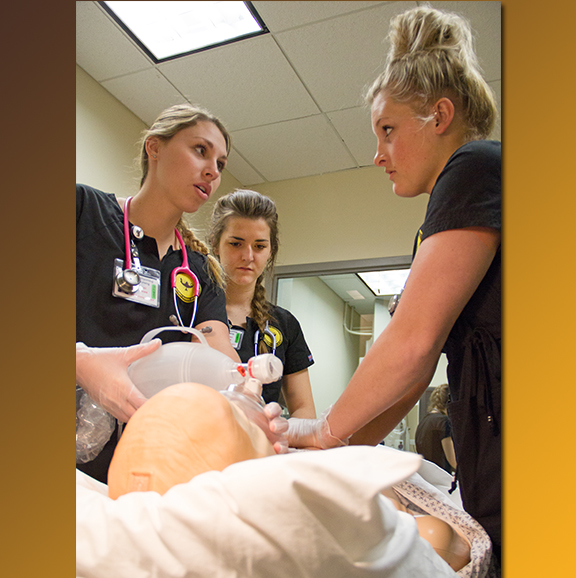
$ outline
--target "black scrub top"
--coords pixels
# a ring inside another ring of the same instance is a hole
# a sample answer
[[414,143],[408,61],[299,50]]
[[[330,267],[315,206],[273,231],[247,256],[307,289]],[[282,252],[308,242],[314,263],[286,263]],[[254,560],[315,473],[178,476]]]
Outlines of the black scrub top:
[[[457,463],[457,473],[464,509],[484,527],[492,540],[496,554],[500,551],[501,539],[501,265],[501,249],[499,248],[487,272],[455,323],[443,348],[448,360],[447,373],[450,391],[450,402],[447,408],[451,422]],[[501,231],[501,143],[496,141],[470,141],[455,151],[441,173],[431,193],[424,222],[415,240],[414,255],[424,239],[438,232],[469,227],[487,227]]]
[[[283,375],[288,375],[310,367],[315,362],[306,342],[300,324],[293,314],[287,310],[278,306],[270,305],[273,320],[269,322],[269,330],[276,336],[276,350],[275,355],[284,363]],[[242,362],[245,363],[256,354],[254,339],[258,328],[253,318],[246,318],[247,329],[230,324],[230,328],[233,344],[236,339],[235,348]],[[282,379],[270,384],[264,384],[262,396],[266,403],[278,402],[283,380]],[[270,353],[272,353],[272,340],[270,336],[260,333],[259,340],[264,339]]]
[[[139,258],[142,266],[160,271],[160,307],[156,308],[113,296],[114,259],[126,260],[124,232],[124,215],[114,196],[85,185],[77,184],[76,297],[76,340],[92,347],[127,346],[137,344],[148,331],[159,327],[174,326],[169,317],[176,314],[170,277],[173,269],[182,265],[182,251],[170,248],[162,260],[160,260],[155,239],[144,235],[141,240],[133,238],[139,253]],[[227,324],[225,292],[209,278],[207,260],[205,256],[186,247],[189,267],[197,276],[201,285],[194,326],[205,321],[220,321]],[[119,436],[115,431],[108,443],[94,460],[84,464],[77,464],[78,468],[98,480],[106,483],[108,468]],[[185,324],[189,323],[192,316],[193,302],[186,303],[178,299],[179,310]],[[174,331],[158,334],[164,342],[191,339],[190,335]]]

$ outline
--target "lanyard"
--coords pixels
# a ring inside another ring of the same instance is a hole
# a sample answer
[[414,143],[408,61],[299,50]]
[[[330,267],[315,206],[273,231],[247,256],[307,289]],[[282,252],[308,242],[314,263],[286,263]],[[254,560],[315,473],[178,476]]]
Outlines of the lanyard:
[[[133,196],[126,199],[124,210],[124,233],[125,239],[126,267],[122,271],[118,279],[119,284],[125,293],[133,293],[137,292],[140,285],[140,277],[141,267],[136,246],[130,238],[129,227],[129,207]],[[193,271],[189,268],[187,250],[180,232],[175,227],[175,233],[181,248],[182,254],[182,265],[173,269],[171,276],[171,283],[174,305],[178,320],[180,325],[185,326],[179,311],[177,292],[178,275],[188,276],[193,283],[193,299],[194,303],[192,316],[188,327],[192,327],[195,320],[200,289],[200,284],[198,278]],[[134,261],[134,267],[131,265]]]
[[[272,350],[272,354],[275,355],[276,351],[276,338],[273,332],[270,331],[268,322],[267,320],[265,328],[264,333],[271,337],[273,346]],[[255,333],[254,338],[254,346],[255,356],[259,355],[258,354],[258,345],[260,334],[259,328]]]

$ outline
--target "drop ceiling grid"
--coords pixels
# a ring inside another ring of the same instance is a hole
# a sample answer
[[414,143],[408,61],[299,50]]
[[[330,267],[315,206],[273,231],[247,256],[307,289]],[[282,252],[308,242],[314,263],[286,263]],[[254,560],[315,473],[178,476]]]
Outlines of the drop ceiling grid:
[[192,102],[197,103],[208,102],[213,113],[224,119],[230,131],[318,114],[319,110],[303,86],[271,36],[266,35],[202,52],[162,64],[157,67],[174,86]]
[[274,33],[319,21],[325,20],[381,4],[388,3],[375,1],[320,1],[316,2],[306,1],[279,2],[275,1],[254,1],[252,3],[270,31]]
[[76,2],[76,62],[91,76],[98,82],[146,69],[153,69],[153,64],[126,34],[96,2]]
[[311,117],[237,131],[232,133],[233,144],[268,181],[275,181],[314,175],[356,167],[357,163],[350,155],[323,114]]
[[154,68],[148,69],[101,82],[103,87],[126,106],[148,126],[152,125],[160,112],[169,106],[188,102],[181,92],[176,89],[159,71]]
[[386,50],[383,38],[391,17],[409,6],[416,6],[415,2],[382,4],[374,8],[360,12],[305,26],[276,35],[279,45],[322,110],[327,112],[361,105],[363,89],[376,75],[385,62]]
[[346,144],[351,153],[356,160],[359,166],[368,166],[372,165],[376,150],[376,139],[371,127],[371,119],[369,110],[367,106],[363,106],[344,110],[327,113],[328,117]]
[[[77,64],[149,126],[160,111],[172,104],[187,101],[204,106],[222,118],[233,135],[233,146],[227,170],[245,185],[301,177],[372,164],[375,146],[368,113],[362,102],[362,93],[381,68],[386,51],[385,35],[391,16],[418,2],[253,2],[271,31],[270,35],[248,39],[176,60],[155,65],[96,2],[77,2]],[[481,64],[501,106],[500,19],[500,2],[431,2],[435,6],[459,11],[469,18],[478,36],[477,48]],[[493,136],[500,139],[499,123]]]

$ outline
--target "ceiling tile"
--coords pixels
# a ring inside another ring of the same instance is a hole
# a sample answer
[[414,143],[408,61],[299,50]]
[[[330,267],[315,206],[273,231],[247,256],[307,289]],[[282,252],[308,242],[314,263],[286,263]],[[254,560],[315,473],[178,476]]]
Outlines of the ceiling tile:
[[377,75],[382,68],[386,57],[386,47],[384,40],[391,17],[411,6],[416,6],[416,2],[381,3],[374,8],[277,34],[276,37],[287,58],[298,72],[302,80],[315,100],[323,111],[331,111],[359,106],[362,102],[362,94],[364,89]]
[[220,117],[230,130],[235,130],[317,114],[318,109],[271,36],[267,35],[241,41],[159,65],[159,69],[189,101],[208,107],[212,113]]
[[359,166],[371,166],[376,152],[376,137],[372,131],[371,124],[370,112],[368,108],[363,106],[329,113],[326,114],[346,144]]
[[[369,113],[363,103],[363,92],[381,70],[387,50],[385,38],[391,16],[419,3],[415,2],[253,2],[273,33],[201,52],[176,60],[154,65],[96,2],[77,2],[77,63],[146,124],[151,124],[162,110],[173,104],[187,101],[203,106],[221,118],[233,135],[233,146],[228,165],[228,172],[246,186],[268,181],[296,178],[372,164],[375,150],[375,138],[371,131]],[[481,65],[501,107],[501,2],[466,2],[431,2],[436,7],[460,12],[469,18],[477,36],[477,48]],[[491,138],[501,139],[501,123],[499,119]]]
[[76,2],[76,63],[98,82],[118,76],[147,68],[152,68],[152,63],[105,12],[94,2]]
[[[184,98],[161,73],[154,69],[142,71],[110,80],[101,83],[108,91],[125,105],[145,123],[150,126],[162,111],[170,106],[187,102]],[[146,98],[141,97],[146,94]]]
[[256,1],[252,3],[268,28],[272,32],[277,32],[338,16],[383,3],[384,2],[364,1],[292,1],[288,2],[268,1]]
[[324,115],[317,115],[312,117],[238,131],[231,134],[235,148],[269,181],[275,181],[303,177],[352,168],[357,166],[340,139]]
[[244,186],[251,186],[265,182],[265,180],[233,147],[229,155],[226,170],[239,181]]

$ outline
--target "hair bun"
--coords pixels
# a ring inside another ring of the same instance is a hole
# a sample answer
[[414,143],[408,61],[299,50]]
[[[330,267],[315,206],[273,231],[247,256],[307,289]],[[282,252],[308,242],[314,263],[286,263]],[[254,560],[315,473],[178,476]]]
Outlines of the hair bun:
[[404,12],[391,19],[389,35],[390,46],[384,71],[379,76],[368,90],[366,99],[370,105],[383,89],[394,100],[411,105],[422,122],[431,121],[430,108],[438,98],[449,97],[462,113],[466,140],[488,137],[494,125],[497,112],[496,102],[492,91],[482,76],[475,52],[471,26],[464,17],[425,6],[421,6]]
[[462,17],[452,14],[425,7],[420,7],[398,15],[392,20],[389,36],[391,48],[389,56],[390,59],[428,55],[435,53],[450,53],[455,56],[459,55],[468,61],[470,54],[475,61],[472,33],[468,22]]

